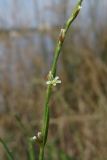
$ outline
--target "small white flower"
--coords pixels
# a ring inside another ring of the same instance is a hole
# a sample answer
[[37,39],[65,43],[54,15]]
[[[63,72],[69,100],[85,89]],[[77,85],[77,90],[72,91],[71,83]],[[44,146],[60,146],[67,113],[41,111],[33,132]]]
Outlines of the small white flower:
[[61,81],[57,75],[52,81],[53,86],[57,86],[55,85],[59,83],[60,85]]
[[34,136],[33,135],[32,140],[37,140],[37,138],[38,137]]
[[48,77],[48,81],[46,83],[47,85],[51,85],[56,86],[56,84],[60,84],[61,82],[61,81],[57,75],[54,79],[52,74],[50,70]]
[[31,140],[34,141],[39,141],[37,142],[41,141],[42,137],[42,133],[40,132],[39,131],[36,135],[36,136],[31,137]]
[[40,133],[39,131],[37,134],[38,139],[41,139],[42,135],[41,131]]

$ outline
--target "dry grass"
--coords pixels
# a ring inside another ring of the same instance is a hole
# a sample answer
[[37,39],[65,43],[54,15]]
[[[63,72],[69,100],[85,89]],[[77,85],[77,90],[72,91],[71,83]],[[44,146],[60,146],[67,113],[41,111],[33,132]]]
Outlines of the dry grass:
[[[79,160],[106,160],[107,158],[106,147],[107,149],[107,106],[106,108],[107,100],[107,65],[97,56],[93,52],[93,50],[85,48],[77,49],[71,53],[67,50],[66,52],[66,48],[63,48],[65,53],[67,54],[62,57],[62,66],[59,72],[63,80],[62,87],[57,89],[57,93],[55,95],[53,92],[53,97],[51,103],[51,117],[49,135],[49,139],[48,144],[55,145],[56,150],[62,149],[68,154],[72,156],[73,154]],[[42,112],[42,107],[44,103],[45,85],[45,76],[44,68],[48,68],[47,64],[45,63],[44,59],[39,57],[39,63],[38,58],[33,55],[34,49],[33,51],[29,49],[29,54],[27,53],[28,58],[33,64],[32,71],[28,74],[28,68],[24,65],[17,64],[16,71],[17,75],[19,78],[18,82],[14,85],[11,84],[9,71],[8,73],[6,69],[2,74],[3,78],[0,83],[0,88],[6,110],[0,114],[0,136],[4,137],[7,141],[7,142],[15,152],[17,151],[17,156],[20,160],[20,154],[23,159],[27,159],[26,154],[26,150],[24,136],[18,127],[18,125],[14,117],[15,113],[19,114],[22,121],[30,130],[32,129],[33,135],[37,131],[39,127],[41,122]],[[4,160],[5,158],[4,152],[0,148],[0,155]],[[76,54],[78,50],[80,54]],[[58,159],[57,156],[53,159]],[[75,60],[75,63],[71,63]],[[38,152],[38,149],[35,150]],[[8,69],[8,63],[7,66]]]

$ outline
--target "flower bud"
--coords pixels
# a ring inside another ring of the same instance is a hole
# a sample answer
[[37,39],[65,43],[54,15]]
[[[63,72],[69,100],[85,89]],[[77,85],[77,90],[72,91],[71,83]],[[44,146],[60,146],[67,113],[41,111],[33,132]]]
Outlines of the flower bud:
[[59,41],[62,43],[64,41],[65,35],[65,29],[61,29],[59,37]]

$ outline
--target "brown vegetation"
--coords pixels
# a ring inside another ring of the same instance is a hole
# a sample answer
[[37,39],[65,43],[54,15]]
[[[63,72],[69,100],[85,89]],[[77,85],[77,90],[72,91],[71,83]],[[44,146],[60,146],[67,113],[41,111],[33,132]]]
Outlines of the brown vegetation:
[[[53,145],[56,149],[55,153],[58,155],[58,150],[64,150],[69,156],[74,156],[79,160],[107,160],[107,154],[107,105],[107,58],[106,54],[107,50],[107,32],[106,27],[98,30],[94,30],[95,35],[93,44],[91,43],[89,38],[90,32],[86,32],[84,37],[78,28],[66,39],[63,49],[59,69],[59,74],[61,75],[62,85],[53,92],[53,97],[50,104],[51,110],[51,115],[48,144]],[[26,151],[27,153],[26,143],[23,132],[21,131],[15,118],[16,113],[20,118],[23,123],[24,123],[28,130],[32,130],[32,136],[36,133],[40,127],[42,117],[44,100],[46,75],[47,75],[50,62],[52,58],[53,48],[46,47],[46,39],[48,39],[54,47],[56,38],[58,32],[56,28],[54,28],[48,31],[39,32],[37,31],[13,32],[0,33],[0,42],[6,49],[0,60],[0,106],[1,104],[0,113],[0,137],[3,137],[16,154],[17,159],[21,157],[23,160],[27,159]],[[0,158],[5,159],[5,153],[0,145]],[[38,155],[38,146],[36,146],[36,151]],[[58,159],[57,155],[54,159]]]

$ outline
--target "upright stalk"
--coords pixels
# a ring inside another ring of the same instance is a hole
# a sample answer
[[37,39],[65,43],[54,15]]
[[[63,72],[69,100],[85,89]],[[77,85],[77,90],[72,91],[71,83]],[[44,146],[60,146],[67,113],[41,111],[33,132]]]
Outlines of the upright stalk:
[[56,83],[59,83],[57,79],[59,79],[56,76],[57,64],[61,49],[62,49],[62,46],[65,39],[66,34],[73,21],[74,21],[79,13],[79,12],[81,8],[82,2],[84,0],[79,0],[71,15],[71,16],[68,20],[65,25],[65,28],[61,29],[58,41],[56,47],[54,56],[52,64],[51,69],[49,80],[47,84],[48,84],[46,93],[46,97],[44,109],[43,123],[42,128],[41,134],[42,138],[42,140],[40,144],[40,147],[39,160],[44,160],[44,151],[47,140],[48,131],[49,125],[49,103],[52,91],[52,87],[56,85]]

